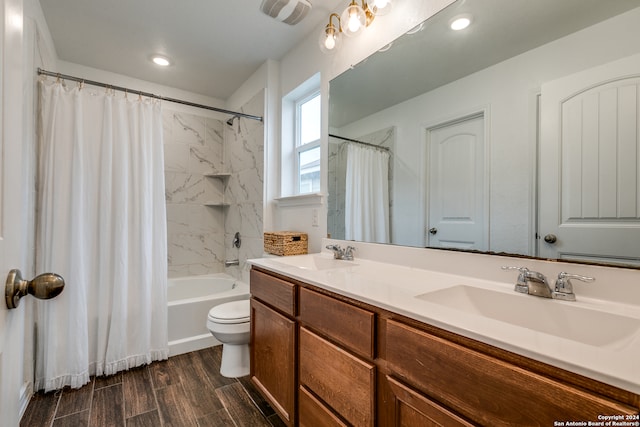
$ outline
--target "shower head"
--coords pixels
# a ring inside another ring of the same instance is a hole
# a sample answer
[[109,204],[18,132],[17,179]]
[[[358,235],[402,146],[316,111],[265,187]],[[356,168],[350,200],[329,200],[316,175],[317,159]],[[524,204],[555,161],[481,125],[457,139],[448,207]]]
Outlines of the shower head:
[[226,125],[233,126],[233,121],[237,118],[239,119],[240,117],[236,115],[234,116],[233,116],[225,122],[228,124]]

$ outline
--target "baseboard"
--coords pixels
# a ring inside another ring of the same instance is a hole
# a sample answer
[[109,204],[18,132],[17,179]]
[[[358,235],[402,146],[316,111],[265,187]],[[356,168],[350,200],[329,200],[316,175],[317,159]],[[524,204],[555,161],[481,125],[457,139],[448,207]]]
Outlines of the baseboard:
[[209,333],[201,335],[195,336],[169,342],[169,357],[185,353],[199,350],[221,344],[221,343]]
[[20,390],[19,401],[19,419],[21,419],[24,414],[33,395],[33,382],[25,382],[22,386]]

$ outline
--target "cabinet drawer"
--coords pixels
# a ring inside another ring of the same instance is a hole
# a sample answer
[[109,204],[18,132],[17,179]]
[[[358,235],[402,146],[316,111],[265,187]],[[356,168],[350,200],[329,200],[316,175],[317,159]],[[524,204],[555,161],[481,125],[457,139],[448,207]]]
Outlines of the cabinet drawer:
[[386,353],[390,369],[404,381],[422,390],[428,395],[466,417],[483,425],[502,426],[525,425],[550,425],[559,420],[572,420],[597,421],[600,414],[627,414],[636,413],[633,408],[584,391],[528,371],[519,367],[389,319],[386,330]]
[[316,398],[304,387],[300,387],[299,394],[299,405],[299,427],[315,427],[319,426],[328,427],[347,427],[347,424],[344,423],[335,415],[321,402]]
[[253,269],[250,271],[250,291],[252,296],[268,304],[290,316],[295,316],[295,299],[296,285]]
[[375,314],[366,310],[348,304],[333,298],[301,287],[299,291],[299,314],[301,322],[322,333],[356,353],[366,358],[374,359],[374,334]]
[[299,383],[308,389],[349,423],[355,426],[374,426],[375,378],[375,366],[359,359],[301,326],[299,336]]

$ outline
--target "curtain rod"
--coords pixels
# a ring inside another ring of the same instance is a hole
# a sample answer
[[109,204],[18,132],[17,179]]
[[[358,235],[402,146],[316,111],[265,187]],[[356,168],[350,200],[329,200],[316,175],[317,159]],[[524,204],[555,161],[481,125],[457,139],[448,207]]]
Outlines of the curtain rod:
[[329,134],[329,137],[340,139],[345,141],[352,142],[364,145],[369,146],[383,150],[389,151],[391,150],[387,147],[381,146],[374,144],[361,141],[349,138],[336,135],[332,134]]
[[151,93],[141,91],[104,83],[72,76],[45,70],[39,68],[37,69],[38,75],[44,75],[91,85],[140,95],[147,97],[194,107],[232,115],[235,117],[242,117],[259,121],[263,121],[263,117],[228,110],[204,105],[178,99],[165,97]]

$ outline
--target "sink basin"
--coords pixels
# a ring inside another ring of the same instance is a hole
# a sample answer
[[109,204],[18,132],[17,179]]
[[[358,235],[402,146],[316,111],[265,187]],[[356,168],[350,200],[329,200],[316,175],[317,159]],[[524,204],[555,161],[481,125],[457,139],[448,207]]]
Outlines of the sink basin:
[[322,270],[343,268],[352,267],[358,265],[352,261],[338,260],[316,254],[311,255],[307,255],[289,256],[276,259],[273,259],[273,262],[308,270]]
[[555,336],[594,346],[602,346],[609,345],[633,336],[640,328],[640,319],[570,305],[575,303],[562,303],[549,299],[516,293],[512,294],[462,285],[418,295],[416,298],[467,313],[481,316]]

